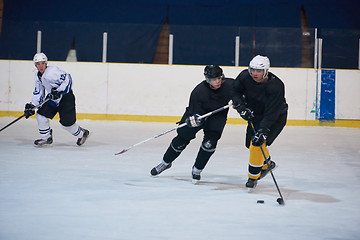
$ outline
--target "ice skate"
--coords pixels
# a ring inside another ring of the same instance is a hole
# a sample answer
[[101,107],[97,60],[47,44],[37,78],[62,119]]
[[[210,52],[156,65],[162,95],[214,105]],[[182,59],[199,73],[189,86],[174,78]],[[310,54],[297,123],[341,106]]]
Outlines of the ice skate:
[[83,136],[80,138],[78,138],[77,143],[78,146],[80,146],[84,144],[89,135],[89,131],[86,129],[81,128],[81,129],[83,132]]
[[259,180],[266,176],[270,171],[271,170],[275,169],[276,167],[276,166],[275,162],[274,162],[269,159],[268,161],[268,165],[269,165],[266,169],[262,169],[260,175],[261,176],[257,179]]
[[197,183],[198,185],[198,181],[199,182],[201,178],[200,174],[196,174],[192,173],[192,183],[196,185]]
[[201,177],[200,172],[201,174],[201,170],[197,169],[194,167],[193,166],[192,173],[192,183],[195,184],[196,184],[200,181]]
[[159,174],[167,169],[169,169],[172,165],[172,163],[166,164],[163,162],[160,163],[160,164],[155,167],[151,170],[151,175],[154,176],[159,175]]
[[251,192],[256,188],[257,184],[257,179],[252,179],[250,177],[246,183],[246,186],[248,190],[249,194]]
[[50,133],[50,137],[49,137],[46,139],[38,139],[34,141],[34,145],[39,146],[49,145],[53,143],[52,130],[51,128]]

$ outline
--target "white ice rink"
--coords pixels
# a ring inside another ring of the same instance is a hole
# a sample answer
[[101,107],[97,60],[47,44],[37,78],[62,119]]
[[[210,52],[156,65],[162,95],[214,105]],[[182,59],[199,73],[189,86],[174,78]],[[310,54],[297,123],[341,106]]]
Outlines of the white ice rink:
[[[360,129],[323,127],[285,127],[283,132],[269,149],[273,160],[279,165],[274,174],[285,200],[285,205],[281,206],[275,201],[279,196],[270,174],[260,181],[255,193],[248,193],[244,186],[247,178],[248,151],[244,145],[245,125],[227,125],[215,152],[202,174],[202,180],[199,185],[193,185],[190,180],[191,168],[202,138],[201,132],[170,168],[158,177],[150,177],[150,169],[159,163],[175,132],[170,133],[134,148],[119,156],[113,155],[127,147],[172,128],[176,124],[111,121],[77,121],[93,133],[83,147],[77,147],[75,138],[61,128],[57,120],[50,122],[55,134],[52,146],[41,148],[34,147],[33,142],[38,136],[36,119],[22,119],[0,133],[0,240],[92,240],[169,239],[182,240],[187,239],[222,240],[255,239],[330,239],[360,239]],[[0,118],[0,127],[5,126],[15,118]],[[264,200],[265,204],[257,204],[258,199]]]

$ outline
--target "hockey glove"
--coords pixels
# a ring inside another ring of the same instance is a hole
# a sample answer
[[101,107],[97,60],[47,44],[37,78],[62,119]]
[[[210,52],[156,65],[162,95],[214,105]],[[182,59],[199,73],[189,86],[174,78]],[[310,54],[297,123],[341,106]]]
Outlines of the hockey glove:
[[269,135],[270,130],[265,128],[261,128],[261,130],[260,128],[252,138],[252,145],[255,146],[260,146],[266,141],[267,137],[268,133]]
[[35,110],[32,110],[36,107],[31,103],[27,103],[25,106],[24,114],[26,119],[27,119],[31,116],[35,114]]
[[185,121],[188,127],[199,127],[202,123],[202,119],[199,119],[200,115],[196,114],[195,115],[188,117]]
[[57,91],[55,87],[51,89],[51,93],[48,94],[46,98],[47,98],[51,100],[55,100],[61,97],[62,91],[58,92],[60,91]]
[[243,119],[247,121],[252,120],[250,119],[254,118],[254,114],[252,110],[248,108],[245,107],[245,105],[237,105],[239,106],[234,106],[234,107],[238,112]]

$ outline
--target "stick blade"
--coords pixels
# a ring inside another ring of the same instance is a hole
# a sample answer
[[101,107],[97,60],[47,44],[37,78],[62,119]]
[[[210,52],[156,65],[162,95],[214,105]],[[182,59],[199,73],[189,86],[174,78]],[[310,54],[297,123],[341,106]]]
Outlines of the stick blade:
[[129,150],[125,149],[117,153],[115,153],[115,155],[119,155],[124,153],[128,151]]
[[280,205],[285,205],[285,203],[283,199],[284,198],[278,198],[277,201]]

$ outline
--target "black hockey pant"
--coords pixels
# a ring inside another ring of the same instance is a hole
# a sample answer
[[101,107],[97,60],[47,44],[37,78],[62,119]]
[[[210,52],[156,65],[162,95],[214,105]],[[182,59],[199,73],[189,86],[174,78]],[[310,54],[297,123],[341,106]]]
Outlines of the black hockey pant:
[[71,91],[63,96],[58,106],[55,105],[54,102],[50,101],[47,102],[36,112],[48,118],[53,119],[58,111],[61,125],[66,126],[72,126],[76,121],[75,99],[75,97],[72,91],[71,89]]

